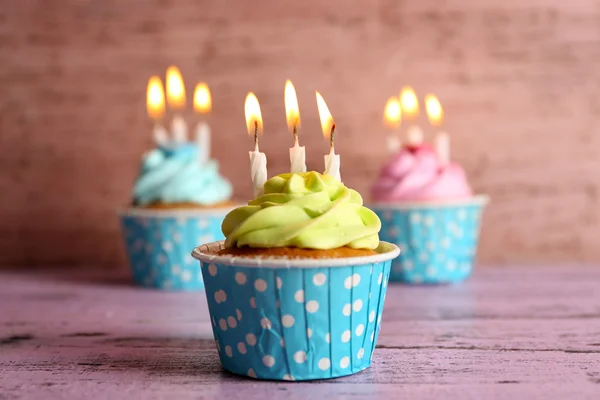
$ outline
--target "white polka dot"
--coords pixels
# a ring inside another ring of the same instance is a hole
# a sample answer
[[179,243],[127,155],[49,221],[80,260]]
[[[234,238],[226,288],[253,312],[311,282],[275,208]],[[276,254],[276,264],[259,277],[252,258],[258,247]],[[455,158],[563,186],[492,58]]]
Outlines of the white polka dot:
[[281,338],[280,343],[281,347],[284,347],[285,349],[285,342],[284,338]]
[[171,272],[175,275],[179,275],[181,272],[181,266],[177,265],[173,265],[171,268]]
[[347,305],[344,305],[342,312],[344,316],[349,316],[351,313],[351,305],[349,304],[345,304]]
[[374,340],[374,337],[375,333],[373,332],[370,337],[371,342],[375,341]]
[[250,306],[255,309],[256,309],[256,304],[255,297],[251,297],[250,300]]
[[466,211],[464,209],[460,209],[458,212],[458,219],[461,220],[465,220],[467,215],[466,216]]
[[229,316],[231,317],[228,317],[227,321],[230,328],[236,328],[237,326],[237,321],[233,316]]
[[382,282],[383,277],[383,273],[380,273],[378,277],[378,284],[381,284]]
[[314,285],[319,286],[323,286],[321,285],[325,284],[327,279],[325,274],[323,273],[318,273],[313,276],[313,281]]
[[441,246],[446,249],[448,249],[450,246],[450,239],[447,237],[446,237],[441,240]]
[[163,249],[168,252],[171,252],[169,251],[173,250],[173,245],[172,243],[168,241],[164,241],[162,244]]
[[228,357],[232,357],[232,355],[233,355],[231,346],[227,345],[226,347],[225,345],[225,352]]
[[427,262],[429,259],[429,255],[427,253],[423,252],[421,252],[418,257],[421,262]]
[[392,227],[388,229],[388,236],[391,238],[396,238],[399,234],[399,229],[396,228],[396,227]]
[[360,359],[362,359],[364,356],[364,352],[365,352],[364,348],[360,348],[357,354],[357,358]]
[[236,314],[238,321],[241,321],[242,317],[242,314],[240,310],[238,309],[236,309]]
[[350,342],[351,334],[350,330],[347,330],[343,332],[341,336],[341,339],[343,343],[347,343],[349,340]]
[[247,373],[248,376],[254,378],[258,377],[257,376],[254,370],[255,369],[250,368]]
[[325,339],[327,343],[330,343],[331,339],[331,337],[330,333],[328,333],[325,335]]
[[268,318],[264,317],[263,317],[260,322],[263,329],[269,329],[272,327],[272,323],[271,322]]
[[428,241],[425,245],[429,251],[433,251],[435,248],[435,246],[433,242]]
[[241,272],[237,272],[235,275],[235,279],[238,284],[240,285],[244,285],[246,282],[246,276],[245,274]]
[[360,324],[356,327],[355,332],[356,336],[362,336],[362,335],[364,332],[364,325],[362,324]]
[[265,280],[261,279],[257,279],[254,285],[256,290],[260,292],[262,292],[266,291],[267,287],[267,284]]
[[163,265],[167,262],[167,258],[163,254],[159,254],[157,258],[159,264]]
[[314,313],[318,311],[319,307],[319,303],[315,300],[311,300],[306,303],[306,311],[310,313]]
[[312,330],[311,328],[307,328],[307,337],[310,339],[312,336]]
[[223,290],[219,290],[214,293],[214,298],[217,304],[219,304],[224,302],[227,300],[227,296],[225,291]]
[[340,361],[340,368],[344,369],[348,367],[350,363],[350,358],[348,356],[344,356]]
[[265,355],[262,360],[264,365],[269,368],[273,367],[275,363],[275,359],[273,356],[269,355]]
[[295,380],[292,376],[288,374],[284,374],[282,378],[284,380],[289,381],[293,381]]
[[425,216],[424,220],[424,224],[429,227],[433,226],[434,222],[434,220],[432,216]]
[[413,213],[411,216],[411,222],[415,224],[417,224],[421,222],[421,215],[418,213]]
[[183,271],[181,275],[181,278],[183,282],[190,282],[192,278],[192,274],[191,272],[186,270],[187,271]]
[[413,274],[412,281],[415,283],[422,283],[423,281],[423,277],[421,275],[415,274],[414,276]]
[[295,362],[299,364],[301,364],[305,362],[307,357],[306,353],[303,351],[297,351],[293,356]]
[[255,335],[251,333],[248,333],[246,336],[246,343],[251,346],[252,346],[256,345],[257,341],[257,339]]
[[239,342],[237,346],[238,350],[241,354],[245,354],[247,353],[247,349],[244,343],[243,342]]
[[393,215],[391,211],[389,210],[387,210],[382,213],[382,219],[384,219],[386,221],[391,221],[393,217]]
[[453,260],[449,260],[447,264],[446,265],[446,269],[451,272],[455,270],[457,266],[457,263]]
[[353,274],[353,275],[345,279],[344,286],[347,289],[358,286],[360,282],[360,278],[361,279],[359,274]]
[[208,267],[208,271],[211,276],[215,276],[217,273],[217,269],[216,265],[211,263]]
[[435,267],[431,266],[426,269],[426,275],[429,277],[433,277],[435,276],[437,272]]
[[354,312],[358,312],[362,309],[363,303],[361,299],[357,299],[353,304],[353,308]]
[[283,284],[283,282],[281,278],[279,277],[276,278],[276,283],[277,289],[281,289],[281,288]]
[[213,326],[217,327],[216,326],[216,322],[214,317],[211,317],[212,322]]
[[324,371],[330,368],[330,360],[327,358],[321,358],[318,363],[319,370],[320,369]]
[[369,314],[369,322],[373,322],[375,318],[376,313],[375,312],[373,309]]
[[295,301],[299,303],[303,303],[305,298],[304,297],[304,292],[303,290],[299,290],[295,292],[294,297]]
[[377,319],[377,323],[380,324],[381,322],[382,317],[380,314]]
[[408,271],[409,271],[413,270],[414,266],[413,262],[410,260],[406,260],[403,264],[403,268]]
[[225,319],[221,318],[219,321],[219,325],[221,329],[221,330],[226,331],[227,329],[227,323]]
[[293,316],[289,314],[285,315],[284,315],[281,320],[283,326],[287,328],[289,328],[293,327],[295,320]]

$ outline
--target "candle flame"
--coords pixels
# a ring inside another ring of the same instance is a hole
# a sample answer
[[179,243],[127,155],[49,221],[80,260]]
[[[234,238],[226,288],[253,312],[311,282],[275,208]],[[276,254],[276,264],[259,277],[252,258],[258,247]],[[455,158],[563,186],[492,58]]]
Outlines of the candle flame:
[[387,102],[385,107],[384,116],[384,120],[387,125],[392,128],[397,128],[401,124],[402,111],[400,101],[397,97],[390,97]]
[[248,132],[250,135],[254,135],[255,131],[255,127],[258,126],[258,132],[262,134],[263,126],[261,111],[260,106],[257,98],[254,93],[250,92],[247,95],[245,102],[245,115]]
[[425,105],[427,114],[429,121],[432,126],[441,126],[443,123],[443,113],[444,115],[443,109],[437,97],[433,94],[425,96]]
[[161,79],[157,76],[153,76],[148,80],[147,93],[147,111],[148,115],[151,119],[155,121],[163,117],[165,113],[165,102],[163,85]]
[[185,88],[181,74],[179,70],[176,66],[171,66],[167,69],[166,78],[166,82],[167,102],[170,108],[174,109],[179,110],[184,108],[186,104],[186,97]]
[[300,121],[299,108],[295,89],[291,81],[287,80],[285,85],[284,96],[287,123],[289,131],[294,132],[296,128],[300,125]]
[[197,84],[195,89],[193,101],[195,111],[201,114],[208,113],[212,110],[212,103],[211,94],[207,84],[203,82]]
[[316,97],[319,115],[322,129],[324,137],[328,139],[331,134],[331,130],[334,124],[334,121],[330,112],[323,98],[320,93],[316,90]]
[[406,115],[407,118],[413,119],[418,117],[419,111],[419,102],[414,90],[410,87],[404,87],[401,92],[400,97],[400,103],[403,111]]

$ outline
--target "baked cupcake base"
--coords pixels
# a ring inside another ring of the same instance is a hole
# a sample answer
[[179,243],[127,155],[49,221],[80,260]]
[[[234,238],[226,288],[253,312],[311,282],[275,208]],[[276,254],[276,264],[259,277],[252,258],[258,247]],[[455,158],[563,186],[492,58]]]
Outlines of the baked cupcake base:
[[215,242],[196,248],[192,255],[200,261],[206,287],[206,293],[216,344],[221,362],[225,369],[236,374],[258,379],[277,380],[308,380],[333,378],[357,373],[370,366],[381,324],[381,319],[391,262],[400,252],[395,245],[382,242],[375,255],[354,257],[324,259],[276,257],[246,257],[219,254],[224,242]]
[[199,244],[224,239],[221,229],[221,224],[225,216],[234,206],[226,208],[204,209],[158,209],[130,208],[119,212],[124,242],[134,284],[147,288],[175,291],[193,291],[202,290],[204,286],[201,273],[198,269],[197,262],[190,256],[190,250]]
[[308,249],[291,247],[275,248],[253,248],[245,247],[243,248],[226,248],[218,251],[217,254],[221,256],[226,255],[238,257],[277,257],[293,259],[327,259],[336,258],[359,257],[377,255],[376,251],[369,249],[357,249],[346,247],[342,247],[328,250]]
[[472,274],[479,238],[481,215],[489,199],[482,195],[466,199],[451,201],[404,203],[382,203],[368,205],[380,217],[382,224],[380,235],[381,239],[394,243],[402,249],[401,255],[393,262],[390,280],[413,284],[440,284],[460,282],[468,278]]

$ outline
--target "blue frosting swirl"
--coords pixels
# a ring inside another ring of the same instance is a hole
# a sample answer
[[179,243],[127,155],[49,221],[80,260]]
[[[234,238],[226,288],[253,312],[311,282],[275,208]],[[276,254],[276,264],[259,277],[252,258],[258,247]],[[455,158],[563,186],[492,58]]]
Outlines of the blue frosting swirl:
[[195,144],[189,143],[173,149],[161,148],[155,149],[146,154],[143,160],[141,170],[134,187],[134,200],[136,204],[142,206],[157,202],[169,204],[180,203],[194,203],[202,205],[210,205],[229,200],[232,193],[232,184],[218,173],[218,162],[210,159],[206,164],[202,164],[198,161],[200,148]]

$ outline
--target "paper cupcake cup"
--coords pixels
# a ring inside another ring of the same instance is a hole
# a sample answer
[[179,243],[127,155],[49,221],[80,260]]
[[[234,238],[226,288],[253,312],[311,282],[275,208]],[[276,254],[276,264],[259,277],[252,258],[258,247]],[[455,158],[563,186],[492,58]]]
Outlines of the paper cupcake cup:
[[216,256],[209,252],[222,248],[223,241],[198,247],[192,255],[200,260],[216,344],[222,366],[227,370],[236,374],[253,378],[272,380],[308,380],[333,378],[356,373],[370,366],[380,326],[391,261],[400,253],[396,245],[382,242],[374,256],[320,260],[269,258],[246,258],[227,256]]
[[401,256],[392,263],[390,280],[416,284],[438,284],[458,282],[466,279],[472,273],[477,248],[482,210],[488,201],[488,196],[476,196],[460,201],[431,203],[375,204],[368,205],[380,218],[382,222],[381,239],[397,244],[402,250]]
[[129,209],[119,213],[124,241],[134,283],[142,287],[178,291],[188,291],[201,290],[204,286],[201,273],[198,269],[197,263],[190,254],[190,250],[203,243],[224,239],[221,229],[221,224],[225,216],[233,207],[205,210],[159,210]]

